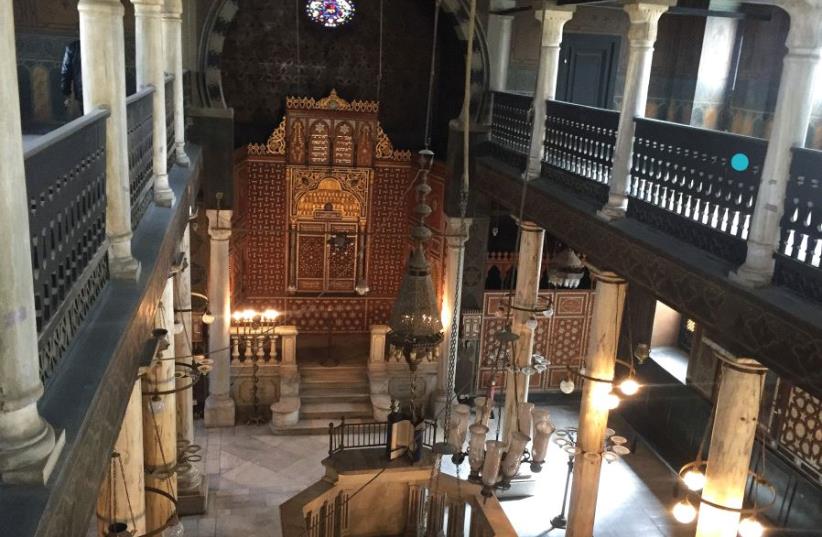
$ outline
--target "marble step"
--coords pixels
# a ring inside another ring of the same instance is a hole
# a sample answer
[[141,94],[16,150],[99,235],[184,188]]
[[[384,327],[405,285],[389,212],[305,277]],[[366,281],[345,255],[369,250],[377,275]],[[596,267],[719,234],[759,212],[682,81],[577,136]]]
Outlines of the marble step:
[[332,403],[336,404],[343,403],[370,403],[370,395],[368,392],[362,393],[315,392],[307,393],[301,390],[300,397],[302,405],[314,403]]
[[369,383],[365,382],[359,382],[355,383],[351,382],[301,383],[300,390],[300,395],[322,395],[326,394],[343,395],[368,395],[370,391]]
[[[341,419],[307,419],[301,418],[295,425],[283,428],[271,426],[272,434],[279,435],[327,435],[329,423],[333,423],[336,426],[340,425]],[[346,423],[370,423],[374,420],[370,418],[346,418]]]
[[302,384],[318,384],[322,385],[331,384],[354,385],[368,385],[368,377],[366,373],[358,374],[335,374],[331,373],[315,374],[308,374],[301,372],[301,376],[300,380]]
[[370,419],[372,416],[372,407],[370,402],[302,402],[301,399],[300,414],[300,419],[325,419],[354,418],[366,418]]

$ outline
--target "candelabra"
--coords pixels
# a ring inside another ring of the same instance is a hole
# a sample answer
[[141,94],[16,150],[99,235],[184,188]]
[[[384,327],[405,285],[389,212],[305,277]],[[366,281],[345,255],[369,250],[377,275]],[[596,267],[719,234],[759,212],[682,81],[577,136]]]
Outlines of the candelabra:
[[265,343],[266,335],[270,335],[270,354],[273,360],[276,353],[276,345],[274,331],[277,318],[281,315],[277,310],[269,309],[259,313],[254,310],[248,309],[241,311],[235,311],[232,315],[235,327],[234,340],[232,346],[232,357],[239,359],[239,344],[241,336],[245,346],[243,354],[246,362],[250,362],[252,366],[252,411],[247,421],[248,425],[259,425],[266,422],[259,409],[259,363],[265,359]]

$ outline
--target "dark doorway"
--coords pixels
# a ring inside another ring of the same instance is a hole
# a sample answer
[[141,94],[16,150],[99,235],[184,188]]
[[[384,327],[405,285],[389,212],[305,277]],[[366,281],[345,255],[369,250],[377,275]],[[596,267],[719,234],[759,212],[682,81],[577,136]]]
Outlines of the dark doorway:
[[618,59],[620,36],[571,33],[565,33],[561,44],[560,63],[557,85],[557,99],[578,104],[603,108],[612,108],[613,92]]

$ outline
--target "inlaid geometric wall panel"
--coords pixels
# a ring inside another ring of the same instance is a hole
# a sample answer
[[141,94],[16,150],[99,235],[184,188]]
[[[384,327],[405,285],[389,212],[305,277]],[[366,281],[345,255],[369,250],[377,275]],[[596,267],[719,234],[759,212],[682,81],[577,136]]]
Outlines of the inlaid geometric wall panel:
[[818,478],[822,475],[822,401],[794,385],[790,390],[786,407],[782,409],[783,419],[779,443],[781,449],[788,452],[793,459],[794,464],[804,469]]
[[[556,388],[565,375],[567,366],[578,366],[587,349],[588,337],[594,294],[593,290],[548,290],[538,293],[543,301],[552,301],[555,312],[551,318],[538,317],[535,333],[534,352],[544,355],[550,363],[549,368],[542,374],[532,376],[529,383],[531,390],[544,390]],[[475,386],[478,391],[486,389],[490,381],[494,376],[494,363],[499,347],[496,334],[506,326],[506,317],[499,317],[500,306],[507,301],[507,291],[487,291],[484,296],[484,301],[480,342],[480,361]],[[504,390],[504,374],[498,370],[497,375],[497,389]]]

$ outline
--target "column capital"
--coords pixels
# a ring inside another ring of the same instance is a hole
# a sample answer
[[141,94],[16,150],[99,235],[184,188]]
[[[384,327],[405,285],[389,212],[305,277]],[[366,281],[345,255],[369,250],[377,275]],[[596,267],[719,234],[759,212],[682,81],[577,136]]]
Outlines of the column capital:
[[542,22],[542,47],[555,46],[559,46],[562,40],[563,27],[573,16],[576,6],[572,5],[566,6],[554,6],[547,6],[547,9],[534,9],[534,15],[536,20]]
[[666,12],[670,7],[676,3],[675,0],[665,0],[658,2],[630,2],[623,5],[624,11],[628,14],[630,22],[630,28],[628,34],[631,45],[646,46],[651,46],[657,37],[658,21],[662,14]]
[[603,269],[601,269],[589,263],[585,263],[586,268],[588,268],[592,279],[599,282],[618,285],[627,283],[627,281],[616,273]]
[[370,332],[372,336],[377,335],[386,335],[392,329],[387,325],[383,325],[379,324],[377,325],[371,325]]
[[467,240],[469,239],[469,230],[473,219],[467,217],[464,218],[465,230],[462,229],[462,217],[446,217],[446,243],[449,248],[462,248]]
[[163,9],[165,16],[170,16],[168,15],[179,17],[182,15],[183,9],[183,5],[182,0],[164,0],[163,5]]
[[529,220],[523,220],[518,222],[519,226],[523,232],[535,233],[544,232],[544,228],[541,227],[534,222]]
[[113,15],[118,15],[122,16],[124,13],[124,7],[120,1],[116,0],[79,0],[77,8],[79,12],[94,13]]
[[296,326],[292,325],[279,325],[274,328],[275,335],[282,336],[294,336],[298,335],[298,330]]
[[785,2],[777,2],[778,5],[788,12],[790,19],[790,28],[786,40],[786,45],[788,49],[788,56],[806,56],[814,61],[818,60],[822,49],[822,2],[810,0],[794,0]]
[[209,222],[208,233],[213,240],[228,240],[231,235],[231,226],[232,210],[212,210],[210,209],[206,211],[206,215]]

